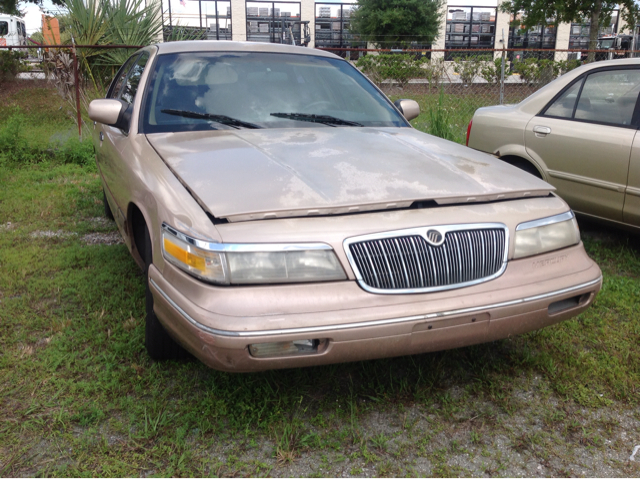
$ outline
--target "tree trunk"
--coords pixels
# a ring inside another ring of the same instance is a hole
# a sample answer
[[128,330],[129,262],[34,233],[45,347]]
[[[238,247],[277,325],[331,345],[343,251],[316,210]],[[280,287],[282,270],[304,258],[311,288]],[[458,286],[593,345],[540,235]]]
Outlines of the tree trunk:
[[[590,31],[589,50],[595,50],[596,48],[599,29],[600,16],[602,12],[602,0],[596,0],[594,3],[594,7],[591,14]],[[595,52],[592,51],[588,53],[588,59],[587,59],[589,63],[595,61]]]

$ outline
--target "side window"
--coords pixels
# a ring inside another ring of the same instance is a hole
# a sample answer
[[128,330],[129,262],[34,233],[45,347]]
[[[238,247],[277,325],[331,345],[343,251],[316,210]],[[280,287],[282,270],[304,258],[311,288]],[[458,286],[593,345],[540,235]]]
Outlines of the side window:
[[620,70],[593,73],[587,77],[579,99],[575,115],[576,119],[601,122],[624,126],[630,125],[640,89],[640,70]]
[[587,121],[622,126],[627,126],[631,125],[640,88],[640,70],[630,69],[623,70],[612,70],[597,72],[590,74],[583,80],[577,81],[547,108],[543,115],[553,117]]
[[133,103],[139,85],[140,79],[149,58],[149,54],[145,52],[140,57],[131,70],[124,85],[124,88],[120,98],[130,104]]
[[138,55],[134,55],[128,59],[120,70],[110,89],[108,93],[107,98],[116,99],[120,97],[120,93],[124,84],[126,78],[133,64],[138,57]]
[[4,21],[0,21],[0,35],[2,35],[3,36],[8,34],[9,27],[8,22]]
[[581,80],[575,83],[569,88],[557,99],[556,99],[546,111],[544,115],[548,116],[571,119],[572,117],[579,91],[583,81]]

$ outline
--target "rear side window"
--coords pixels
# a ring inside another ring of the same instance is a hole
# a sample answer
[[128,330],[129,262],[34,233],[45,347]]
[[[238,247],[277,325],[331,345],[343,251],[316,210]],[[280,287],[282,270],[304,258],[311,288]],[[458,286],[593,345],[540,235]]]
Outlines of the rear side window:
[[573,117],[573,111],[583,82],[582,80],[575,83],[568,89],[555,101],[550,106],[545,113],[545,116],[550,116],[569,119]]
[[3,35],[8,35],[8,22],[4,21],[0,21],[0,35],[5,36]]
[[610,70],[592,73],[572,85],[548,107],[543,115],[547,116],[620,126],[631,126],[640,88],[640,70],[632,69],[624,70]]

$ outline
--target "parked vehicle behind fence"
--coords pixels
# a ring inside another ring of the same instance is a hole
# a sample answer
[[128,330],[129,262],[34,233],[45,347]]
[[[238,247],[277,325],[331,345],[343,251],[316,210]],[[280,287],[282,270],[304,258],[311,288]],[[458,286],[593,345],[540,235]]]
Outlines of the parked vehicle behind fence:
[[640,104],[637,99],[640,89],[640,59],[621,59],[584,65],[564,75],[538,91],[517,105],[488,107],[478,109],[470,122],[467,135],[467,143],[471,148],[491,154],[534,175],[547,181],[556,187],[558,193],[576,212],[640,231],[640,123]]
[[420,353],[490,341],[537,329],[575,316],[590,305],[603,282],[599,267],[586,255],[572,211],[548,184],[483,153],[417,131],[407,122],[419,114],[417,102],[399,99],[394,105],[349,62],[324,51],[273,44],[204,41],[167,43],[144,48],[125,62],[104,98],[90,104],[98,166],[105,194],[105,212],[112,216],[137,262],[146,274],[146,347],[153,359],[177,358],[187,350],[212,368],[230,371],[248,371],[317,365]]
[[27,45],[27,38],[26,27],[23,19],[15,16],[0,14],[0,46],[12,46]]

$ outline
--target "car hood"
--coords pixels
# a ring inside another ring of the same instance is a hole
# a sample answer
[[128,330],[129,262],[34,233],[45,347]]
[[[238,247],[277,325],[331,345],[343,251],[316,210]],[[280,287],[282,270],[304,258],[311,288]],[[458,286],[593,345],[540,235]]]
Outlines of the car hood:
[[416,201],[433,201],[439,204],[482,202],[530,196],[545,196],[554,188],[549,184],[488,155],[409,128],[318,127],[299,129],[227,130],[153,134],[147,135],[148,140],[169,167],[202,206],[215,217],[235,221],[288,217],[351,213],[366,211],[406,208]]

